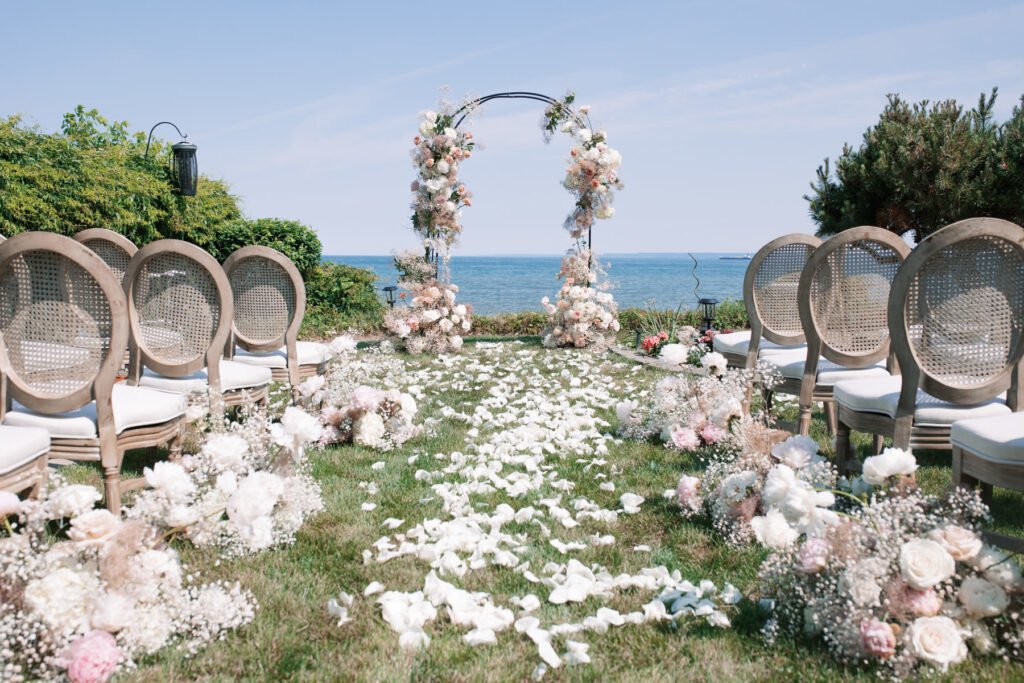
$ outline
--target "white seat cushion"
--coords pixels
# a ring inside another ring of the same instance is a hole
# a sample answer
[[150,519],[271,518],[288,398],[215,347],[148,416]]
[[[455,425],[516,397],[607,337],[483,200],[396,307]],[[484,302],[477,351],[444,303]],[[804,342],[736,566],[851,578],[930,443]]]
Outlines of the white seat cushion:
[[[271,368],[287,368],[287,350],[284,346],[273,352],[261,354],[252,353],[237,347],[233,360],[252,365]],[[329,347],[324,344],[313,342],[297,341],[296,346],[299,365],[319,365],[330,359]]]
[[[259,388],[271,383],[272,375],[270,369],[224,359],[220,359],[221,391]],[[160,375],[146,368],[138,385],[176,394],[205,394],[208,390],[208,380],[207,369],[203,368],[197,372],[183,377],[168,377]]]
[[[112,406],[116,433],[120,433],[129,428],[160,424],[174,419],[184,414],[187,408],[187,400],[183,396],[137,387],[129,386],[122,382],[114,385],[112,391]],[[96,415],[96,403],[92,402],[74,411],[53,415],[32,412],[15,401],[13,410],[6,412],[3,425],[44,428],[53,438],[97,438]]]
[[[819,358],[817,384],[829,386],[844,380],[864,379],[870,377],[889,377],[884,362],[863,368],[851,368],[838,365],[824,358]],[[786,356],[770,356],[764,360],[770,364],[777,366],[779,372],[783,378],[796,379],[802,379],[805,365],[806,359],[797,360],[783,364],[779,364],[775,362],[778,357],[786,361]]]
[[[843,381],[835,384],[833,390],[834,400],[844,407],[861,412],[879,413],[895,417],[902,384],[902,377],[897,375],[886,377]],[[917,395],[914,423],[919,425],[948,426],[958,420],[971,418],[1004,415],[1011,411],[1005,403],[1005,393],[982,404],[970,405],[960,405],[939,400],[919,389]]]
[[[720,353],[727,353],[746,356],[750,342],[751,330],[745,330],[731,333],[716,334],[712,341],[713,350]],[[763,338],[759,342],[759,357],[766,356],[780,352],[787,352],[806,348],[806,343],[793,346],[782,346]]]
[[0,449],[0,474],[5,474],[33,461],[48,452],[50,448],[50,434],[44,429],[1,425],[0,430],[0,441],[3,445]]
[[1024,462],[1024,413],[1018,412],[994,417],[961,420],[954,423],[951,430],[951,440],[953,444],[978,455],[991,462],[1020,464]]

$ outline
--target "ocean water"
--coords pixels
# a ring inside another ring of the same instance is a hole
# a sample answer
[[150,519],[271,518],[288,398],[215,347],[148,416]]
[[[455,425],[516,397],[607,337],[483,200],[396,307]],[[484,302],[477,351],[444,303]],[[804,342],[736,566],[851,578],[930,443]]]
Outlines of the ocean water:
[[[458,301],[471,303],[477,313],[487,315],[540,309],[542,296],[555,297],[561,284],[556,277],[562,256],[455,256],[450,262],[451,281],[460,286]],[[684,309],[696,308],[695,279],[690,275],[694,263],[686,253],[665,254],[609,254],[600,256],[620,308],[649,305],[652,301],[659,308],[675,308],[682,300]],[[697,263],[696,276],[700,279],[699,296],[741,300],[743,278],[749,260],[723,260],[721,256],[744,256],[744,254],[710,253],[694,253]],[[378,287],[396,283],[397,275],[390,256],[357,256],[331,255],[323,259],[375,271],[380,279]]]

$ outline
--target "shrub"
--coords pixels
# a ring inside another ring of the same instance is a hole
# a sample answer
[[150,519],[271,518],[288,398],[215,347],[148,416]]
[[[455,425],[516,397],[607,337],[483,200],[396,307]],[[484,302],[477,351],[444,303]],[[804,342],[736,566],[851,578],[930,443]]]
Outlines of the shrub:
[[308,276],[321,262],[322,247],[318,237],[313,229],[297,221],[277,218],[262,218],[254,220],[241,219],[224,224],[211,236],[211,242],[206,248],[217,260],[222,262],[235,250],[245,246],[254,245],[268,246],[277,250],[288,256],[302,273]]
[[374,284],[378,279],[374,272],[338,263],[323,263],[309,270],[305,277],[307,300],[307,309],[303,329],[308,334],[322,335],[331,330],[339,331],[351,327],[367,330],[379,330],[383,322],[384,305],[378,296]]

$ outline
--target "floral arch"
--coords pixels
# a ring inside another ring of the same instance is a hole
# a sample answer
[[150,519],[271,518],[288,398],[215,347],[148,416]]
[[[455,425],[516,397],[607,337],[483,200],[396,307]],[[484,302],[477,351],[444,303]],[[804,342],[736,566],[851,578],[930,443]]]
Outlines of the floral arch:
[[527,99],[546,103],[541,129],[547,142],[559,131],[573,137],[563,185],[575,198],[573,209],[563,223],[573,241],[558,274],[563,283],[553,304],[546,296],[541,303],[550,319],[543,333],[545,346],[606,346],[618,328],[616,305],[592,248],[594,219],[610,219],[614,214],[614,191],[622,188],[617,171],[622,159],[618,152],[607,145],[607,133],[592,126],[587,105],[573,109],[575,94],[570,92],[561,101],[540,93],[517,91],[492,94],[467,100],[458,107],[442,99],[436,111],[424,111],[411,155],[419,176],[412,184],[412,228],[422,241],[423,251],[395,255],[395,266],[410,303],[394,308],[386,318],[386,328],[402,340],[410,353],[452,351],[461,348],[463,335],[471,330],[472,307],[456,303],[457,286],[451,283],[447,266],[452,249],[462,231],[461,211],[472,204],[470,191],[457,179],[460,164],[472,157],[477,142],[463,125],[484,103],[498,99]]

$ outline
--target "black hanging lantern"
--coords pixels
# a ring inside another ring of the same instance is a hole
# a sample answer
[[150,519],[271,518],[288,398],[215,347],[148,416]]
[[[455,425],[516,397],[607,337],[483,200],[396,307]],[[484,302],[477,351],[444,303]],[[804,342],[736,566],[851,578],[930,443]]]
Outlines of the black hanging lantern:
[[388,305],[393,308],[396,302],[396,295],[397,287],[394,285],[390,285],[383,287]]
[[702,314],[702,324],[700,330],[702,334],[713,328],[718,300],[714,298],[701,298],[698,302],[701,308]]
[[172,145],[174,172],[179,194],[183,196],[195,196],[197,188],[198,174],[196,155],[196,145],[185,140]]
[[154,125],[149,134],[145,155],[147,158],[153,133],[158,126],[166,124],[175,128],[183,140],[172,145],[173,161],[173,171],[178,193],[183,196],[195,196],[198,182],[198,170],[196,156],[197,146],[187,140],[187,136],[173,122],[163,121]]

